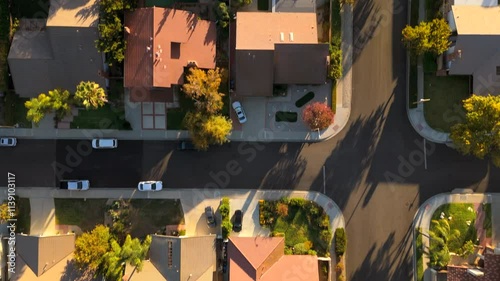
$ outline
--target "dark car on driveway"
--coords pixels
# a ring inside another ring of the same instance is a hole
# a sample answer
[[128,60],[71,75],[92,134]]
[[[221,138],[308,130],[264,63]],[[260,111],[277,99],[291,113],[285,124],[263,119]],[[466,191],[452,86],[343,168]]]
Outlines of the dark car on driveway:
[[242,228],[242,222],[243,214],[241,210],[236,210],[234,214],[234,220],[233,227],[233,231],[238,232],[240,232]]
[[212,228],[216,226],[216,221],[214,212],[212,207],[208,206],[205,209],[205,213],[206,219],[208,226]]

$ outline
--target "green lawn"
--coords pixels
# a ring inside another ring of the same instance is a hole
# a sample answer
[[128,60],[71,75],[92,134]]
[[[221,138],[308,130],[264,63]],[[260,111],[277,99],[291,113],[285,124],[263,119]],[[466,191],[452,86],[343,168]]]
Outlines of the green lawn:
[[469,76],[438,76],[431,74],[424,74],[424,97],[430,99],[424,106],[424,112],[425,118],[430,127],[439,131],[450,132],[450,128],[457,123],[463,121],[462,106],[462,101],[470,96],[469,87]]
[[132,226],[131,233],[132,237],[143,237],[149,234],[155,233],[161,230],[167,225],[177,225],[184,224],[184,214],[179,199],[132,199],[130,202],[133,208],[131,219]]
[[[13,0],[11,10],[13,17],[18,18],[47,18],[49,9],[50,0]],[[7,0],[2,2],[8,2]]]
[[[450,241],[449,245],[450,252],[457,252],[462,246],[466,241],[470,240],[475,244],[477,236],[476,230],[474,226],[474,222],[476,217],[475,211],[470,211],[469,208],[474,208],[473,204],[455,203],[445,204],[439,207],[434,213],[432,217],[433,220],[439,220],[442,211],[445,214],[444,217],[448,221],[450,225],[450,229],[457,229],[460,233],[460,239],[456,240]],[[470,225],[467,225],[467,222],[470,222]],[[433,230],[432,224],[430,230]],[[447,219],[451,216],[451,220]]]
[[26,98],[21,98],[16,94],[12,91],[8,91],[4,98],[5,104],[4,118],[5,120],[6,126],[12,126],[18,124],[22,128],[32,128],[32,123],[26,119],[27,108],[23,104],[30,99]]
[[18,233],[22,233],[29,234],[30,232],[31,215],[30,200],[27,198],[22,198],[16,197],[16,207],[17,215],[16,232]]
[[55,208],[56,224],[71,225],[78,225],[84,232],[92,230],[97,224],[104,224],[104,216],[106,209],[106,203],[107,199],[68,199],[54,198]]
[[416,235],[416,251],[415,251],[417,258],[417,281],[423,281],[424,274],[423,273],[423,258],[424,250],[422,238],[421,229],[419,228],[415,230]]
[[487,203],[482,205],[483,210],[485,214],[484,220],[483,223],[483,228],[485,229],[487,238],[491,238],[492,236],[492,216],[491,203]]
[[125,118],[125,113],[123,108],[117,109],[107,104],[99,109],[93,110],[79,110],[78,116],[76,116],[71,124],[71,128],[88,129],[111,129],[126,130],[130,130],[130,124]]
[[436,56],[430,53],[426,53],[423,57],[423,67],[424,73],[430,73],[435,74],[435,73],[437,70]]

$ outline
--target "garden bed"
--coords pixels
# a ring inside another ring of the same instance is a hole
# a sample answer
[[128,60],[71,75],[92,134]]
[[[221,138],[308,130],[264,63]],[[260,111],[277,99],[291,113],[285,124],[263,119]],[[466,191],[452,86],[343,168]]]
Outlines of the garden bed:
[[299,108],[300,108],[313,99],[315,95],[314,92],[309,92],[295,102],[295,106]]
[[54,200],[55,208],[56,224],[61,225],[76,225],[84,232],[92,230],[96,225],[104,223],[104,215],[106,208],[106,203],[107,199],[67,199],[55,198]]
[[285,236],[285,254],[309,254],[321,256],[329,256],[332,233],[329,222],[329,217],[320,206],[314,202],[298,198],[283,198],[278,201],[269,201],[259,200],[259,221],[262,226],[270,228],[273,236]]
[[278,111],[275,115],[275,121],[278,122],[297,122],[298,116],[299,115],[295,112],[289,112]]

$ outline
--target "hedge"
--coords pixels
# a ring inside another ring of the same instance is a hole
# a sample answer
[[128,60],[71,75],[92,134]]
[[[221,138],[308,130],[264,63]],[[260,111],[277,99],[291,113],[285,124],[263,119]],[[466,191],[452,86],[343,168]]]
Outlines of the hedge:
[[344,252],[345,253],[347,241],[346,234],[344,228],[337,228],[335,231],[335,251],[338,256],[343,256]]

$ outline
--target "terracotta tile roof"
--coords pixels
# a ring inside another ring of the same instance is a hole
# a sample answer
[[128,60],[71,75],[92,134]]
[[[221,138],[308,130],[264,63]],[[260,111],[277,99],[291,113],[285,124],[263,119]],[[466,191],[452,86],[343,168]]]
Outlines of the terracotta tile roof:
[[317,257],[313,256],[284,256],[284,238],[280,237],[230,237],[227,250],[229,262],[229,280],[232,281],[269,281],[286,280],[309,281],[315,281],[319,280],[318,273],[318,266]]
[[237,12],[236,29],[237,34],[236,39],[236,50],[274,50],[274,43],[291,44],[318,43],[317,24],[316,13],[280,13],[258,12]]
[[148,89],[154,87],[168,88],[175,84],[183,84],[184,67],[194,63],[200,68],[210,69],[215,67],[216,43],[216,26],[214,22],[203,20],[198,20],[197,15],[187,11],[154,7],[138,9],[125,15],[125,26],[129,33],[126,36],[127,46],[125,57],[124,83],[125,87],[143,87]]

